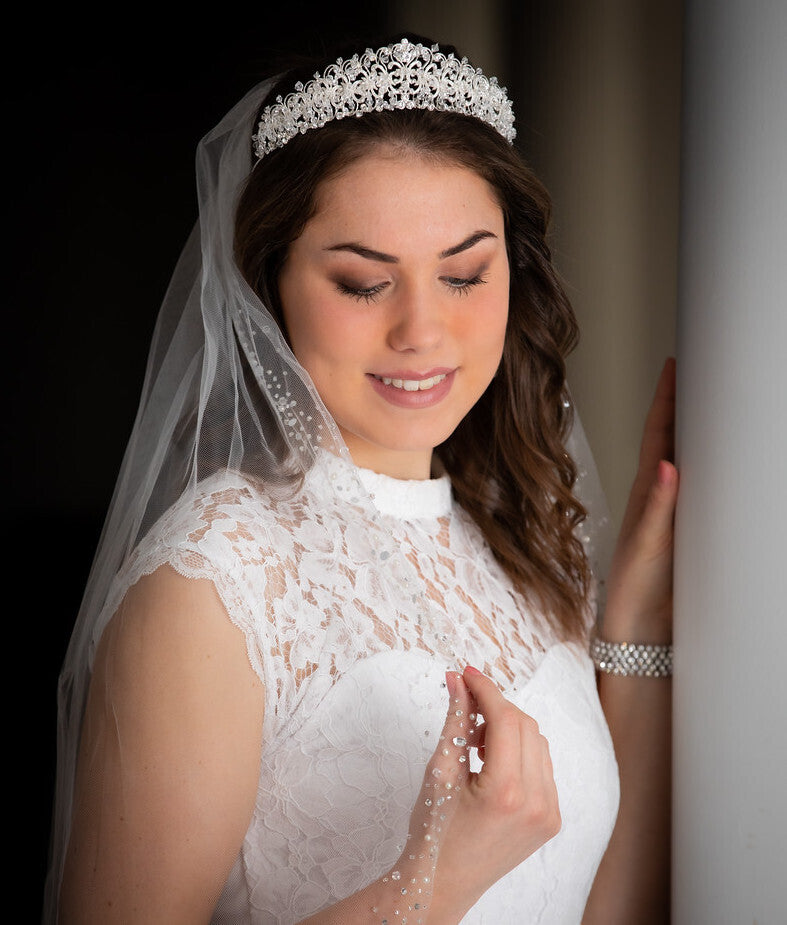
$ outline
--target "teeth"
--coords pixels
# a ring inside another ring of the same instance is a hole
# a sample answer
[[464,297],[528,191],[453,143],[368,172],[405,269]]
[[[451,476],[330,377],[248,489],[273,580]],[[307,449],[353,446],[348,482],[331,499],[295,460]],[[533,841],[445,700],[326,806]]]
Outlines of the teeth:
[[386,385],[390,385],[396,388],[408,391],[422,391],[430,389],[446,378],[446,374],[439,374],[432,377],[420,380],[411,380],[383,377],[377,377]]

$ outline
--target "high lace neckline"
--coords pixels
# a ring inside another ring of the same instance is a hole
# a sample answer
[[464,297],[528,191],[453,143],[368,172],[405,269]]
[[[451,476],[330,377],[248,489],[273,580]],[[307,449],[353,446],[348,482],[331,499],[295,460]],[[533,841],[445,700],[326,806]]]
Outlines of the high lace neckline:
[[450,514],[453,504],[451,479],[446,473],[430,479],[400,479],[356,466],[348,456],[338,457],[326,451],[320,451],[317,458],[318,463],[307,472],[307,480],[318,492],[326,490],[337,491],[347,500],[351,500],[360,487],[366,492],[374,507],[380,514],[403,521],[414,521],[439,518]]
[[452,503],[450,476],[444,475],[434,479],[416,480],[398,479],[366,469],[357,468],[357,472],[361,482],[369,493],[375,507],[381,514],[404,520],[412,520],[445,516],[450,512]]

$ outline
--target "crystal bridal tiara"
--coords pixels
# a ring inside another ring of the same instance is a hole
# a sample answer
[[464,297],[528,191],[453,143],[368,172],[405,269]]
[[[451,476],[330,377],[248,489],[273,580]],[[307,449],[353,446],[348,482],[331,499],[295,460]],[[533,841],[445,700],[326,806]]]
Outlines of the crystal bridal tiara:
[[493,127],[511,144],[515,137],[513,109],[505,88],[500,86],[495,77],[488,77],[463,58],[440,52],[439,47],[410,42],[405,38],[399,42],[344,59],[340,58],[305,84],[297,82],[292,93],[278,99],[263,110],[253,142],[257,159],[285,145],[297,135],[323,126],[333,120],[378,111],[412,109],[428,109],[453,112],[476,117]]

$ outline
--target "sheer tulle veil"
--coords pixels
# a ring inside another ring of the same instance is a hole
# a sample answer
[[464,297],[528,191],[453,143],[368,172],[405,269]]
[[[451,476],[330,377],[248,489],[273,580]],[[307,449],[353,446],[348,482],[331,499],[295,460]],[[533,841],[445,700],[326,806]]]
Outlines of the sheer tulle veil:
[[[272,317],[237,270],[232,254],[236,200],[252,167],[251,137],[256,115],[273,82],[265,82],[251,90],[199,144],[196,163],[199,216],[176,267],[162,305],[151,345],[139,408],[62,669],[59,686],[58,757],[50,868],[45,891],[44,921],[54,922],[69,828],[79,738],[96,646],[112,614],[109,605],[114,578],[125,559],[161,516],[178,498],[195,492],[204,479],[242,476],[263,482],[271,492],[290,493],[324,452],[348,461],[346,480],[339,488],[349,502],[358,505],[359,519],[365,523],[366,556],[377,566],[392,601],[400,608],[417,607],[421,590],[410,565],[392,543],[359,479],[354,478],[346,446],[305,371],[300,367]],[[606,507],[590,451],[577,418],[568,447],[580,470],[578,493],[591,514],[582,531],[598,575],[603,574],[608,548]]]

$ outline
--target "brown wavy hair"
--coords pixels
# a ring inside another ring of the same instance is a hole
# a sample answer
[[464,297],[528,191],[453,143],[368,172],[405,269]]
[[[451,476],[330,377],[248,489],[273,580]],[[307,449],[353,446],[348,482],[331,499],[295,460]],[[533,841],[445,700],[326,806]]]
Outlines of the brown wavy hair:
[[[334,121],[320,129],[296,136],[285,147],[269,153],[252,170],[237,209],[235,252],[240,271],[285,330],[276,281],[291,246],[315,212],[318,185],[382,145],[472,170],[491,186],[503,211],[510,271],[509,315],[501,365],[492,383],[454,432],[435,452],[450,476],[456,500],[475,521],[500,564],[529,603],[541,610],[563,639],[583,635],[591,577],[589,564],[576,530],[587,514],[573,492],[577,470],[564,445],[573,420],[565,382],[565,358],[579,340],[576,319],[553,264],[546,238],[552,204],[546,190],[516,150],[493,129],[478,119],[453,113],[406,109]],[[269,101],[335,60],[335,56],[289,73],[268,95]],[[413,40],[432,45],[430,40],[408,35]],[[440,46],[444,53],[455,51],[451,46]]]

